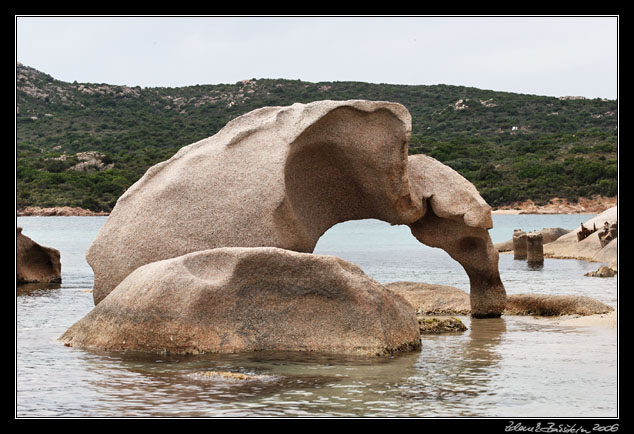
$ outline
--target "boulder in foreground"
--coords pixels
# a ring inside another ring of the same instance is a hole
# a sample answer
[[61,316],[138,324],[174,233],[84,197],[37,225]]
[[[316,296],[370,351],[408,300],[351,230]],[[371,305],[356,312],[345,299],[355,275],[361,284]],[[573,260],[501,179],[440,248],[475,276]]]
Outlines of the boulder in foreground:
[[302,253],[271,247],[257,248],[222,248],[202,251],[148,264],[135,270],[90,312],[66,331],[60,340],[69,346],[97,350],[184,354],[245,352],[266,350],[305,351],[359,355],[381,355],[420,348],[420,335],[415,311],[406,301],[367,276],[355,265],[336,257]]

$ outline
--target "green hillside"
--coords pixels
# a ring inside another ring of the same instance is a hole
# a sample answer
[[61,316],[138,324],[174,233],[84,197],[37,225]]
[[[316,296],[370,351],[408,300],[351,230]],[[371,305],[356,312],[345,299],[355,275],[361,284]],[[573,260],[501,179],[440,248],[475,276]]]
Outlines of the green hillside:
[[496,206],[529,199],[542,203],[556,196],[574,200],[595,195],[617,196],[617,101],[546,97],[444,85],[422,86],[337,82],[310,83],[297,80],[253,79],[230,84],[200,85],[177,88],[134,88],[104,84],[63,82],[27,66],[18,65],[16,72],[16,160],[17,206],[77,206],[97,211],[110,211],[123,191],[141,177],[149,167],[172,156],[179,148],[214,134],[233,118],[259,107],[322,100],[368,99],[398,102],[407,107],[412,116],[413,130],[409,153],[425,153],[452,167],[474,183],[489,204]]

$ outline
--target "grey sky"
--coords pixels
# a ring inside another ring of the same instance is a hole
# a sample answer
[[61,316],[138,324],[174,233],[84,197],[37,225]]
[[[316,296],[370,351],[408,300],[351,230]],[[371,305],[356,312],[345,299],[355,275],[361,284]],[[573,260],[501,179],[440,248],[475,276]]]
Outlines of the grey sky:
[[47,73],[60,80],[151,87],[157,86],[174,87],[198,84],[234,83],[242,79],[259,78],[284,78],[308,81],[356,81],[399,84],[453,84],[501,91],[554,96],[575,95],[616,99],[618,79],[618,34],[617,17],[43,17],[17,16],[16,21],[16,60]]

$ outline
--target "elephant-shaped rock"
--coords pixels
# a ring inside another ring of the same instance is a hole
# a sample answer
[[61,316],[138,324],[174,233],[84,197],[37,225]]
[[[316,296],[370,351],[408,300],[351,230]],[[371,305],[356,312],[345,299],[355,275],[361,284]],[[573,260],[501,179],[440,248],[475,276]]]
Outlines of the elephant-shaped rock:
[[88,251],[87,259],[95,274],[94,300],[97,305],[128,275],[143,265],[199,251],[224,247],[273,247],[311,254],[321,235],[335,224],[349,220],[374,218],[394,224],[409,224],[414,236],[425,244],[444,249],[465,268],[470,278],[473,316],[500,316],[507,298],[498,271],[498,255],[487,232],[492,225],[491,210],[472,184],[450,168],[425,155],[408,156],[408,145],[411,132],[411,117],[405,106],[390,102],[351,100],[347,101],[320,101],[283,107],[263,107],[236,118],[213,136],[182,148],[171,158],[148,169],[145,175],[122,195]]

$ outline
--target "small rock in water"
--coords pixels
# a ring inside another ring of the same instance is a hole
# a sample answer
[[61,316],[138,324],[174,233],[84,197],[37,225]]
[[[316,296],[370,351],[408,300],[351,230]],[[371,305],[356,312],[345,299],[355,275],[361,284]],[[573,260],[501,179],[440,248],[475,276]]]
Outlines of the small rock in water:
[[454,317],[445,318],[427,317],[418,317],[418,321],[421,334],[431,334],[449,332],[462,332],[467,330],[467,328],[462,321]]
[[608,313],[615,309],[597,300],[585,296],[540,294],[513,294],[508,296],[505,310],[505,314],[510,315],[554,316],[569,315],[583,315],[583,316]]
[[597,271],[591,272],[584,274],[584,276],[595,277],[613,277],[616,275],[616,271],[609,267],[603,266],[601,266]]
[[194,376],[200,378],[207,378],[213,380],[224,380],[240,382],[246,381],[259,380],[265,380],[270,378],[269,376],[259,375],[249,375],[240,373],[236,373],[223,371],[198,371],[193,373],[189,374],[189,376]]

